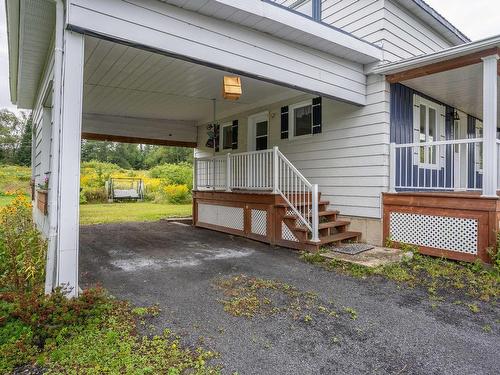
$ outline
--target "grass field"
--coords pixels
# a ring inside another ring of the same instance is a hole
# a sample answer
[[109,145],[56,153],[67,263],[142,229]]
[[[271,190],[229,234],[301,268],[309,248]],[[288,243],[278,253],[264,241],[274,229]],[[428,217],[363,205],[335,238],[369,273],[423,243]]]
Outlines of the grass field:
[[8,205],[15,197],[16,196],[12,196],[0,195],[0,207],[2,207]]
[[187,217],[192,215],[192,204],[186,204],[177,205],[167,204],[161,204],[142,202],[130,203],[94,204],[80,205],[80,225],[108,223],[142,221],[155,221],[163,218],[172,217]]

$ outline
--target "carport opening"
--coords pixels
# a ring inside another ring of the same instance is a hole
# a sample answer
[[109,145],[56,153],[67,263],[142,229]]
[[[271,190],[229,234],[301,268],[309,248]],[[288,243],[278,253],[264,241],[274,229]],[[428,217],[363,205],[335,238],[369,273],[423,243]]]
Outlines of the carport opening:
[[[240,76],[243,92],[239,100],[227,100],[222,93],[223,77],[234,74],[198,63],[86,35],[85,43],[84,86],[83,97],[80,211],[81,224],[93,224],[102,222],[154,220],[164,218],[192,216],[191,191],[193,184],[193,156],[211,156],[216,151],[237,153],[249,151],[250,144],[254,143],[245,128],[246,119],[253,114],[261,112],[274,103],[304,96],[303,92],[257,79]],[[129,178],[142,179],[134,188],[118,190],[134,190],[138,196],[142,186],[143,198],[110,203],[108,192],[112,179]],[[240,118],[240,128],[235,137],[229,135],[232,129],[228,124],[233,124],[235,118]],[[213,135],[214,124],[218,124],[219,134]],[[273,117],[279,122],[279,106]],[[266,148],[272,148],[273,144],[270,139]],[[273,124],[278,131],[279,124]]]
[[180,220],[184,223],[191,223],[192,207],[191,203],[193,148],[155,145],[136,143],[127,143],[103,140],[83,139],[81,152],[80,205],[80,221],[81,225],[134,221]]

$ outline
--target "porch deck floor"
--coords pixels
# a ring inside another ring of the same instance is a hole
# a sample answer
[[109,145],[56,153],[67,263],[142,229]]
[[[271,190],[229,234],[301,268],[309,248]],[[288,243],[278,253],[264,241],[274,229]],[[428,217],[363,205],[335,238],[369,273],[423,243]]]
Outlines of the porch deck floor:
[[[474,314],[467,308],[445,300],[434,307],[425,290],[406,288],[380,278],[359,279],[328,271],[300,260],[296,252],[192,226],[161,221],[152,223],[132,223],[83,226],[80,232],[80,267],[82,286],[100,282],[117,297],[141,306],[159,304],[162,312],[153,322],[158,329],[169,328],[181,336],[182,343],[192,346],[201,346],[220,353],[219,363],[223,366],[223,374],[324,374],[340,373],[345,374],[387,373],[414,374],[489,374],[500,366],[497,349],[500,345],[500,329],[497,323],[499,309],[491,305],[480,303],[480,312]],[[311,312],[312,320],[306,322],[300,312],[296,319],[286,312],[270,316],[258,315],[253,318],[234,317],[225,312],[220,300],[227,297],[214,284],[215,280],[242,275],[279,281],[316,294],[318,305],[333,303],[340,317],[332,318],[315,311]],[[358,314],[355,320],[345,311],[348,306]],[[487,333],[481,328],[490,324],[493,332]]]

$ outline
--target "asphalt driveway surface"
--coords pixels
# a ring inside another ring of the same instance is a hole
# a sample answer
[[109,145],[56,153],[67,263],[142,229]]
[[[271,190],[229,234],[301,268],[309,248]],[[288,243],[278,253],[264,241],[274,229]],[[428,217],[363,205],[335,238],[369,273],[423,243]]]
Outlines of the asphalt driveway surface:
[[[499,308],[491,305],[481,305],[480,313],[473,313],[463,306],[456,306],[452,301],[432,304],[425,290],[408,288],[380,278],[359,279],[325,270],[301,261],[295,252],[220,233],[174,223],[157,222],[96,225],[82,227],[80,237],[80,263],[81,283],[85,286],[99,282],[118,298],[127,299],[137,305],[146,306],[158,303],[163,313],[153,321],[160,329],[169,328],[181,336],[184,344],[195,347],[201,346],[221,354],[216,362],[222,365],[224,374],[412,374],[497,374],[500,366]],[[322,315],[314,316],[308,321],[293,318],[290,314],[258,315],[252,318],[236,317],[228,314],[220,302],[224,297],[214,283],[222,278],[230,278],[238,275],[276,280],[289,284],[301,290],[315,293],[321,304],[335,304],[339,312],[350,311],[335,318]]]

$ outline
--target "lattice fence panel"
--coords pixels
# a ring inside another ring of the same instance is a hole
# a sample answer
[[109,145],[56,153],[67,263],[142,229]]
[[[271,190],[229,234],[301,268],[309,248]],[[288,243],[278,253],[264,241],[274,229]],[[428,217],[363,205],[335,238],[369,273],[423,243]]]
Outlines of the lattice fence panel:
[[251,232],[258,235],[267,236],[267,212],[266,210],[262,210],[252,209],[251,212]]
[[285,240],[296,242],[299,242],[295,235],[293,233],[283,221],[282,222],[282,239]]
[[241,207],[235,207],[214,205],[198,203],[198,221],[204,223],[235,229],[243,231],[244,227],[244,209]]
[[453,251],[470,254],[477,254],[478,230],[478,221],[475,219],[438,216],[394,212],[390,212],[390,233],[391,239],[397,242],[412,244],[427,247]]

